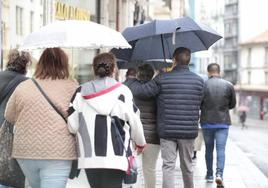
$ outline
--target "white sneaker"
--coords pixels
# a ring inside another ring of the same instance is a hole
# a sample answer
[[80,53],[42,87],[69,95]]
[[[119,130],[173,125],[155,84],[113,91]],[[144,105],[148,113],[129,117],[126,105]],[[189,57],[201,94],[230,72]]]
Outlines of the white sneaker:
[[215,181],[218,186],[222,186],[223,185],[223,181],[221,177],[219,176],[217,176],[215,180]]

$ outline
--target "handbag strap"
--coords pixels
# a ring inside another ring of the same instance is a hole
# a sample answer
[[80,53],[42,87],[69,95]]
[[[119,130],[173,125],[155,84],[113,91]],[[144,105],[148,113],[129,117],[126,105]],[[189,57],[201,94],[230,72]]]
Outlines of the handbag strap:
[[[115,123],[115,122],[114,118],[110,115],[112,123],[112,124],[115,128],[116,133],[118,136],[122,145],[123,145],[123,147],[126,153],[126,157],[128,162],[129,168],[130,166],[131,165],[129,160],[128,157],[128,153],[126,148],[124,144],[124,142],[118,129]],[[129,172],[129,169],[128,170]]]
[[7,84],[3,90],[3,92],[1,92],[0,97],[0,104],[4,101],[6,97],[15,86],[19,84],[21,79],[20,80],[20,75],[17,74],[15,77],[16,78],[14,78]]
[[120,133],[116,125],[115,121],[112,116],[110,116],[113,123],[112,124],[115,128],[116,133],[118,136],[120,140],[120,142],[121,142],[126,153],[127,156],[127,150],[124,144],[124,142]]
[[53,108],[62,118],[67,124],[67,121],[63,114],[58,109],[49,98],[47,95],[38,83],[33,77],[32,79],[31,79],[36,86],[47,101]]

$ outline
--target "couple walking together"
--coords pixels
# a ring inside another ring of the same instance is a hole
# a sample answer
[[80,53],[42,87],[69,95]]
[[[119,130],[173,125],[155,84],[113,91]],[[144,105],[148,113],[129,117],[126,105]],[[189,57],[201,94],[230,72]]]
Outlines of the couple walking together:
[[[160,138],[161,155],[163,162],[162,170],[163,172],[163,188],[175,188],[175,182],[174,175],[177,156],[177,152],[179,153],[180,165],[185,188],[194,188],[193,175],[192,157],[194,146],[194,140],[197,136],[199,119],[201,124],[206,147],[206,161],[207,171],[206,178],[208,182],[213,182],[213,158],[214,142],[216,142],[217,158],[216,178],[215,180],[218,185],[223,185],[223,174],[225,158],[225,148],[229,127],[231,124],[229,113],[229,109],[235,108],[236,103],[235,92],[232,84],[224,80],[220,76],[220,68],[218,64],[213,63],[208,66],[208,75],[209,79],[204,83],[203,79],[194,73],[190,71],[188,66],[191,58],[190,51],[185,48],[179,48],[174,51],[173,57],[174,63],[172,72],[162,73],[156,76],[153,80],[144,82],[144,80],[139,81],[134,78],[128,78],[126,84],[131,90],[135,98],[140,100],[149,101],[148,99],[156,99],[157,109],[156,115],[157,125],[157,132]],[[145,172],[144,178],[146,187],[146,181],[156,179],[147,177]],[[157,156],[153,156],[153,151],[151,157],[151,162],[156,160]],[[201,108],[201,117],[199,118],[199,112]],[[150,182],[150,185],[155,185],[155,182]],[[151,176],[156,177],[154,172]],[[147,151],[146,147],[143,156]],[[155,161],[153,166],[155,170]],[[144,67],[141,68],[144,72]]]
[[[131,155],[130,144],[130,138],[136,145],[136,149],[138,153],[142,152],[146,144],[138,109],[134,108],[131,91],[113,78],[115,72],[116,60],[112,54],[104,53],[96,56],[93,61],[93,68],[96,79],[86,83],[79,87],[76,81],[70,79],[69,72],[68,58],[64,51],[58,48],[48,48],[42,53],[34,74],[34,79],[26,79],[25,75],[30,59],[25,57],[16,50],[16,58],[11,58],[6,71],[1,72],[0,77],[1,81],[6,78],[5,84],[0,86],[4,88],[17,76],[20,80],[7,97],[3,112],[5,120],[15,125],[12,152],[12,156],[18,163],[32,188],[64,188],[66,184],[71,171],[72,161],[78,158],[78,169],[85,169],[89,183],[92,188],[122,187],[122,181],[129,166],[126,154]],[[118,139],[119,133],[123,143]],[[8,169],[1,169],[8,173]],[[23,72],[19,68],[23,66]],[[111,121],[115,121],[114,126]],[[5,183],[7,187],[11,185]],[[76,143],[78,146],[76,151]]]

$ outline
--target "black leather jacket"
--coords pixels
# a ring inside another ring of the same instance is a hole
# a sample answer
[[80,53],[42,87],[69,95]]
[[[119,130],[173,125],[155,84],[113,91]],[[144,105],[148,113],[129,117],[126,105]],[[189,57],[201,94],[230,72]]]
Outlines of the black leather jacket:
[[229,114],[229,110],[235,107],[236,105],[236,97],[233,85],[229,82],[223,79],[218,76],[214,76],[210,78],[205,82],[204,93],[204,97],[201,106],[201,117],[200,121],[202,125],[206,123],[211,124],[224,124],[231,125],[230,115]]

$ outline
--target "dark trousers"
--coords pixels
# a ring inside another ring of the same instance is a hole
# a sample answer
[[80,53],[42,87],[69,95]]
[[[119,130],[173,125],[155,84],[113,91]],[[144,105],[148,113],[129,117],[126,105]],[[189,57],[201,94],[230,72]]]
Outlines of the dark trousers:
[[122,184],[125,173],[124,171],[111,169],[85,169],[88,180],[89,184],[90,184],[91,188],[122,188]]

